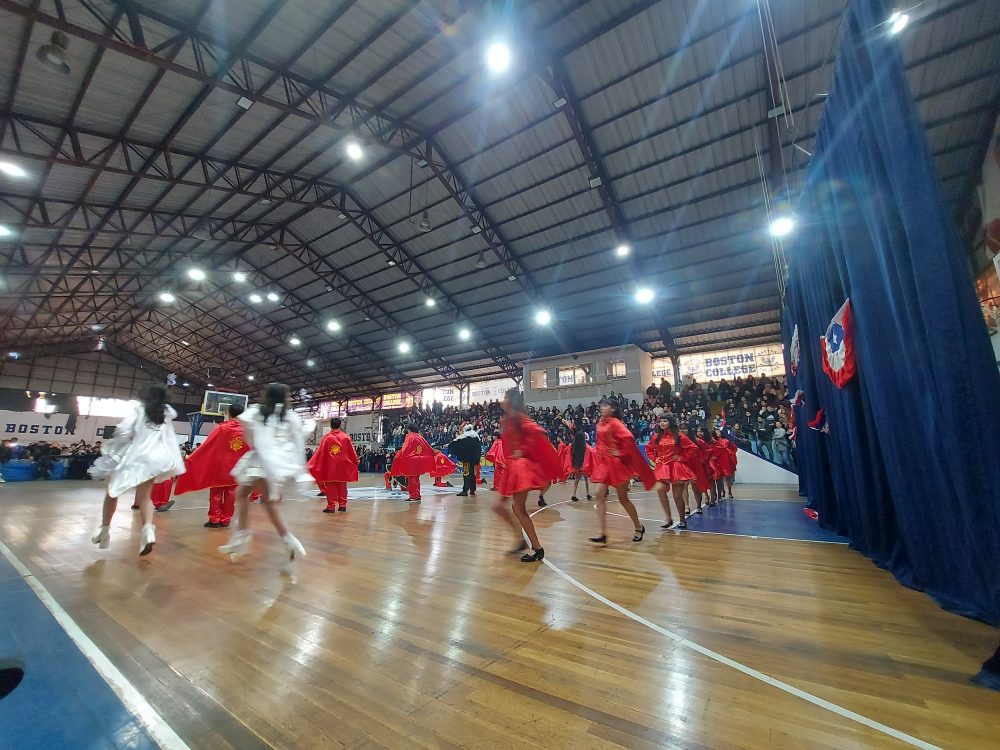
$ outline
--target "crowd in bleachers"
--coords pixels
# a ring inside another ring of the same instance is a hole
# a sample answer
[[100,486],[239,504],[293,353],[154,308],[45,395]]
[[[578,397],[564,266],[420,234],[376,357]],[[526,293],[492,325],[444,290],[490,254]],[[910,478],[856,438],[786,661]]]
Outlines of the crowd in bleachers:
[[[785,378],[746,377],[703,384],[693,380],[676,392],[665,379],[648,388],[641,402],[626,398],[620,393],[610,392],[604,397],[616,399],[621,406],[622,419],[641,445],[647,442],[656,428],[659,417],[666,413],[674,414],[685,428],[719,428],[742,448],[778,464],[794,468],[794,441],[788,426],[790,406]],[[472,423],[487,448],[499,433],[502,408],[498,402],[459,407],[447,407],[435,402],[428,408],[414,408],[396,417],[383,419],[384,448],[390,453],[402,445],[406,423],[413,422],[434,447],[442,448],[452,441],[464,423]],[[553,442],[570,442],[572,429],[583,429],[590,444],[595,442],[599,409],[598,400],[562,407],[527,408],[529,415],[547,431]]]
[[68,444],[61,444],[57,442],[39,441],[23,444],[15,437],[0,443],[0,464],[5,464],[9,461],[32,462],[34,475],[38,478],[45,479],[51,478],[54,474],[61,478],[72,479],[89,479],[87,470],[100,454],[101,441],[89,444],[84,441]]

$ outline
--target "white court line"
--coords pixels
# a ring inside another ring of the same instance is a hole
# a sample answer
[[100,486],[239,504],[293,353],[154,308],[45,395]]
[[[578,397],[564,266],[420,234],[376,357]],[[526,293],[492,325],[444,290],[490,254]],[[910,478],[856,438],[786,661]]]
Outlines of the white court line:
[[[545,557],[541,562],[562,578],[591,597],[638,623],[674,641],[680,645],[764,683],[833,713],[870,728],[922,750],[943,750],[941,748],[814,695],[745,665],[686,638],[639,615],[607,598],[586,586]],[[532,517],[545,510],[572,501],[560,501],[538,509],[531,513]]]
[[[686,529],[658,529],[662,533],[675,530],[682,533],[689,533],[719,535],[757,539],[812,543],[828,544],[845,546],[849,543],[836,541],[822,540],[801,539],[767,536],[740,534],[729,532],[721,532],[698,529],[693,529],[689,527]],[[662,525],[660,519],[655,519],[639,517],[641,521],[649,521],[649,522]],[[611,515],[628,518],[626,514],[615,513],[608,511],[606,512]]]
[[62,628],[88,660],[114,691],[125,706],[163,750],[190,750],[188,745],[176,734],[141,694],[86,634],[43,585],[4,543],[0,541],[0,551],[26,582]]

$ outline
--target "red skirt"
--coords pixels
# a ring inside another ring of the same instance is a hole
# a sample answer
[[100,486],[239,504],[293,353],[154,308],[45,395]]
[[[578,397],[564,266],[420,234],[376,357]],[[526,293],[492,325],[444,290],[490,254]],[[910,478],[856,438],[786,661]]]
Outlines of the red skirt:
[[695,475],[687,465],[680,460],[675,460],[660,464],[657,464],[654,468],[654,476],[658,481],[666,483],[683,483],[691,481],[695,479]]
[[715,456],[711,456],[705,463],[706,471],[708,478],[713,481],[721,479],[723,475],[721,471],[717,460]]
[[605,457],[595,456],[594,465],[592,472],[589,477],[591,482],[598,484],[605,484],[616,487],[627,482],[636,476],[635,471],[630,468],[621,457]]
[[533,490],[542,490],[548,487],[551,483],[550,479],[539,465],[529,459],[523,457],[519,458],[507,458],[503,470],[496,478],[496,488],[504,496],[511,496],[517,493]]
[[694,478],[694,486],[700,492],[705,492],[709,490],[711,483],[706,469],[706,465],[700,455],[692,455],[686,464],[693,474]]

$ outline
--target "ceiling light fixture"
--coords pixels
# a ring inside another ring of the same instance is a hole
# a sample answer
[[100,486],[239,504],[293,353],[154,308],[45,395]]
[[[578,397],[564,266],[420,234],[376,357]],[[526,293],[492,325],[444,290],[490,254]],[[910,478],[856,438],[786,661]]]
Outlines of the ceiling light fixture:
[[202,269],[196,268],[192,268],[188,270],[187,274],[190,279],[197,281],[202,281],[207,278],[206,273]]
[[425,233],[431,231],[432,226],[429,220],[429,213],[427,209],[424,209],[421,220],[418,225],[418,230]]
[[272,302],[280,302],[280,296],[276,293],[272,291],[267,293],[266,296],[267,299]]
[[18,165],[8,161],[0,161],[0,171],[9,177],[22,178],[27,176],[27,172]]
[[464,328],[459,329],[458,335],[461,340],[467,340],[471,338],[471,333],[468,328]]
[[475,267],[479,269],[483,269],[487,267],[488,263],[485,257],[485,251],[480,251],[475,264]]
[[795,220],[790,216],[781,216],[773,220],[769,228],[770,234],[774,237],[783,237],[792,233],[795,228]]
[[311,367],[315,366],[315,361],[312,359],[308,359],[306,362],[307,367]]
[[236,103],[239,107],[245,110],[249,110],[254,104],[254,100],[251,99],[245,96],[240,96]]
[[186,388],[190,387],[190,383],[188,382],[184,382],[183,381],[182,386]]
[[425,306],[430,307],[435,307],[437,303],[437,301],[432,297],[427,297],[425,300]]
[[889,32],[893,35],[900,33],[908,24],[910,19],[909,15],[900,11],[894,11],[888,20],[890,27]]
[[545,308],[537,310],[534,318],[537,325],[546,326],[550,324],[552,318],[551,313]]
[[486,51],[486,63],[488,68],[494,73],[502,73],[509,68],[511,61],[511,51],[509,46],[505,43],[501,41],[495,41],[489,45]]
[[243,283],[248,279],[245,273],[238,271],[234,272],[232,277],[234,282],[239,283]]
[[8,227],[4,225],[0,225],[0,237],[8,237],[14,235],[13,231]]
[[345,147],[345,152],[348,157],[349,158],[354,161],[358,161],[364,156],[364,152],[360,144],[351,140]]
[[398,344],[398,350],[402,353],[407,353],[411,350],[411,345],[407,342],[403,341]]
[[326,327],[328,331],[335,332],[341,330],[341,325],[337,320],[331,320],[326,323]]
[[648,287],[641,287],[635,291],[635,299],[638,304],[648,304],[654,299],[655,295],[654,291]]
[[290,345],[294,347],[297,347],[301,345],[301,341],[298,337],[293,335],[289,340]]
[[252,374],[248,374],[247,377],[248,380],[253,381],[255,378],[256,377]]
[[616,256],[622,258],[626,257],[630,254],[631,250],[629,245],[625,243],[622,243],[617,246],[615,250]]
[[180,343],[185,346],[189,346],[190,344],[190,342],[186,340],[181,340],[181,342]]
[[37,50],[36,56],[46,67],[66,76],[71,72],[71,68],[66,59],[68,48],[68,37],[60,31],[54,31],[51,35],[49,44],[41,47]]
[[264,300],[260,295],[256,293],[251,293],[248,298],[251,303],[255,304],[259,304]]
[[388,259],[390,260],[387,260],[387,266],[392,267],[396,266],[396,261],[392,259]]
[[168,291],[162,291],[158,296],[160,301],[167,304],[173,303],[176,299],[175,295]]

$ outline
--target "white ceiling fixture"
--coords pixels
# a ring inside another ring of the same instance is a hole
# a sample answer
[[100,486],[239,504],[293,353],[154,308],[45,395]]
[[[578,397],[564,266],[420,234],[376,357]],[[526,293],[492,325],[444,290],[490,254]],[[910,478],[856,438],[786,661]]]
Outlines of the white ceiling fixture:
[[192,268],[188,270],[187,274],[190,279],[197,281],[204,281],[207,277],[206,273],[202,269],[196,268]]
[[71,68],[67,61],[68,43],[68,37],[60,31],[54,31],[50,38],[50,43],[39,48],[36,53],[37,59],[50,69],[64,75],[70,74]]
[[180,343],[185,346],[189,346],[190,344],[190,342],[186,340],[181,340],[181,342]]
[[483,269],[487,267],[488,263],[485,256],[485,251],[480,251],[475,264],[475,267],[479,269]]
[[622,243],[617,246],[615,250],[616,255],[621,258],[627,257],[630,253],[631,249],[629,245],[625,243]]
[[248,298],[251,303],[255,304],[259,304],[263,302],[263,298],[258,293],[251,293]]
[[170,304],[176,301],[176,298],[174,294],[168,291],[162,291],[158,296],[160,301],[166,304]]
[[28,173],[18,165],[12,162],[6,161],[0,161],[0,172],[10,177],[19,178],[26,177]]
[[249,381],[253,381],[255,378],[256,377],[252,374],[248,374],[247,377],[247,378]]
[[429,218],[429,213],[428,209],[424,209],[421,220],[418,225],[418,230],[425,233],[431,231],[432,227]]
[[245,110],[249,110],[254,104],[254,100],[251,99],[245,96],[240,96],[236,102],[239,107]]
[[0,237],[8,237],[13,235],[14,233],[10,228],[4,225],[0,225]]
[[641,287],[635,291],[635,299],[638,304],[647,304],[653,301],[655,294],[651,288],[647,287]]
[[459,329],[458,335],[461,340],[469,340],[471,336],[471,331],[467,328],[464,327]]
[[298,337],[293,335],[289,340],[289,342],[293,347],[297,347],[301,345],[301,341]]
[[345,147],[345,154],[353,161],[358,161],[362,159],[364,155],[364,151],[360,144],[354,141],[349,141]]
[[399,352],[404,353],[408,353],[411,349],[411,345],[407,342],[403,341],[398,343],[398,348]]
[[534,318],[537,325],[546,326],[550,324],[552,319],[551,313],[545,308],[537,310]]
[[266,294],[267,299],[272,302],[280,302],[280,296],[275,292],[271,291]]
[[238,283],[242,283],[246,282],[247,278],[246,274],[240,271],[234,272],[232,277],[234,282]]
[[184,382],[183,381],[182,386],[186,388],[190,387],[190,382]]
[[341,330],[341,325],[337,320],[331,320],[326,323],[327,330],[331,332],[335,332]]
[[312,359],[308,359],[306,362],[307,367],[311,367],[315,366],[315,361]]
[[890,26],[890,34],[895,35],[899,33],[908,25],[910,18],[908,14],[900,11],[894,11],[888,19]]
[[425,300],[425,306],[430,307],[435,307],[437,303],[437,301],[432,297],[427,297]]
[[789,216],[779,216],[772,221],[769,228],[770,234],[775,237],[782,237],[790,235],[795,230],[795,221],[793,217]]
[[512,55],[510,47],[503,41],[498,40],[491,43],[487,48],[485,57],[487,66],[491,72],[498,74],[505,72],[510,67]]

